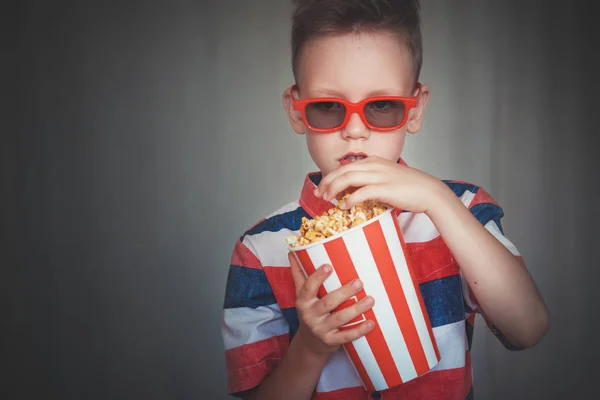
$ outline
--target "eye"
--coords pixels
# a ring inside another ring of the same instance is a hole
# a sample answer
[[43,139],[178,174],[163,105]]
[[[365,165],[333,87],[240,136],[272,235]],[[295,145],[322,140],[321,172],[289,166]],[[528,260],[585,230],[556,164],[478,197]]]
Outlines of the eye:
[[380,101],[375,101],[368,104],[369,108],[376,111],[385,111],[390,109],[394,107],[394,103],[393,101],[383,100],[378,100]]
[[319,102],[314,104],[317,109],[327,111],[336,111],[344,108],[343,107],[339,102]]

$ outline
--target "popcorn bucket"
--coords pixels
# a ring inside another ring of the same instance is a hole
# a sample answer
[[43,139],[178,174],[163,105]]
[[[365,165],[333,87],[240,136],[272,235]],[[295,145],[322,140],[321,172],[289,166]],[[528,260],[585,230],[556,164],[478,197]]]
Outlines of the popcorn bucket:
[[363,337],[344,345],[345,350],[367,390],[378,391],[401,385],[430,371],[440,360],[439,352],[433,334],[430,321],[417,283],[408,259],[406,247],[397,218],[399,210],[391,208],[364,223],[323,240],[303,246],[290,248],[307,276],[324,264],[333,266],[333,271],[320,288],[318,294],[320,298],[358,277],[363,283],[363,289],[356,295],[339,306],[337,311],[353,304],[368,295],[374,297],[375,303],[371,309],[345,325],[340,329],[348,329],[368,319],[375,322],[375,327]]

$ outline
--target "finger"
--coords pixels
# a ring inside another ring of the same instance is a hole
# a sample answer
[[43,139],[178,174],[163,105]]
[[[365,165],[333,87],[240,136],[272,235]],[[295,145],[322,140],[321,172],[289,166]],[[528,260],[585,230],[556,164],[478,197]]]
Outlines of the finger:
[[385,184],[381,183],[376,184],[369,184],[364,186],[352,193],[349,197],[345,199],[343,204],[340,204],[340,208],[349,209],[355,205],[363,202],[367,200],[374,200],[389,204],[394,203],[389,199],[387,197],[385,191]]
[[333,346],[342,345],[353,341],[367,334],[373,329],[375,325],[373,321],[368,320],[360,324],[356,327],[349,329],[332,331],[326,334],[325,340],[329,345]]
[[288,252],[288,259],[290,263],[290,267],[293,281],[295,287],[297,297],[306,280],[306,278],[295,256],[292,252]]
[[337,329],[353,320],[373,307],[374,303],[374,298],[367,296],[351,306],[345,308],[341,310],[335,312],[329,315],[325,323],[327,330],[332,330]]
[[329,200],[336,197],[336,195],[350,187],[361,187],[370,184],[377,184],[382,182],[382,176],[380,173],[372,171],[352,170],[340,175],[327,186],[323,186],[323,194],[322,196],[324,200]]
[[320,316],[329,314],[342,303],[358,293],[362,288],[362,283],[359,279],[355,279],[326,295],[315,304],[315,313]]
[[350,171],[359,170],[368,171],[373,169],[374,162],[368,162],[369,158],[367,158],[362,160],[356,161],[346,165],[340,167],[332,171],[322,178],[321,182],[320,182],[315,191],[315,195],[319,196],[324,192],[324,188],[328,186],[332,181],[336,179],[341,175],[345,173]]
[[330,274],[332,270],[332,266],[326,264],[321,266],[313,273],[307,278],[299,292],[298,298],[308,299],[312,299],[317,297],[318,290]]

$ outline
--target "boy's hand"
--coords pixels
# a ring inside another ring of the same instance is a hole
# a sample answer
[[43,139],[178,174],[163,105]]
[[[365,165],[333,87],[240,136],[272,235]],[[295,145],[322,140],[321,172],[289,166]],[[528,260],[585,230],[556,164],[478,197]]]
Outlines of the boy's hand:
[[373,305],[373,299],[368,296],[353,305],[332,314],[331,313],[337,306],[357,293],[362,289],[362,284],[357,280],[349,283],[319,299],[317,297],[317,291],[331,272],[331,266],[325,265],[318,268],[315,272],[306,279],[293,254],[289,253],[288,257],[296,291],[296,306],[300,324],[297,336],[302,342],[306,349],[317,355],[329,355],[339,349],[341,345],[354,340],[368,333],[375,324],[371,321],[366,321],[351,329],[339,330],[338,328],[370,309]]
[[368,157],[368,158],[345,165],[331,172],[323,178],[315,191],[315,195],[327,200],[333,199],[340,193],[351,188],[358,188],[344,202],[343,208],[349,208],[368,199],[378,200],[397,208],[415,213],[426,213],[430,208],[435,194],[439,189],[441,181],[419,170],[378,157]]

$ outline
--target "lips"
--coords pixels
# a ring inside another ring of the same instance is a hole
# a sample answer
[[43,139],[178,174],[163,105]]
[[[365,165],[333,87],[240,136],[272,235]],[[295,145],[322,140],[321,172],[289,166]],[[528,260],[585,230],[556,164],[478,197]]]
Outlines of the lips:
[[345,165],[355,161],[358,161],[368,157],[365,153],[348,153],[339,159],[339,161],[341,165]]

